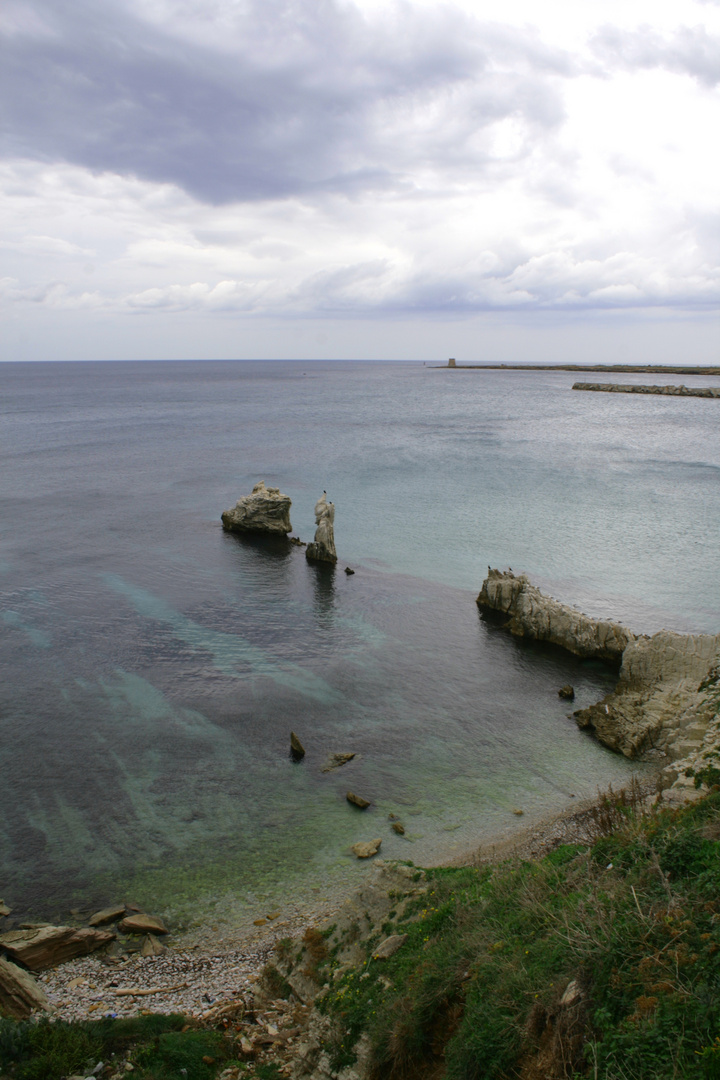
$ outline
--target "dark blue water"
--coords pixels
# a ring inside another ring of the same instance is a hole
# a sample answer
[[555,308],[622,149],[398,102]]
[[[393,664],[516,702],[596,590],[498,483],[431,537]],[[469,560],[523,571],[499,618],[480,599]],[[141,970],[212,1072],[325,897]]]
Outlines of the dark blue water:
[[[13,907],[60,912],[78,895],[100,901],[128,895],[181,917],[187,910],[219,905],[229,914],[284,889],[349,880],[364,869],[346,850],[355,840],[381,836],[385,855],[422,862],[454,854],[514,822],[513,807],[538,815],[629,775],[631,766],[578,731],[556,689],[572,681],[580,706],[598,698],[614,681],[604,667],[516,642],[481,619],[474,601],[489,563],[528,571],[542,587],[594,614],[618,616],[635,629],[719,629],[720,407],[716,401],[572,393],[572,372],[442,372],[413,364],[171,362],[167,363],[1,365],[2,443],[0,698],[0,893]],[[303,549],[226,535],[218,517],[260,478],[291,495],[294,532],[312,540],[314,502],[324,488],[336,505],[335,535],[341,561],[336,572],[307,564]],[[358,757],[338,773],[320,772],[327,753],[356,750]],[[288,758],[289,730],[297,731],[309,752],[298,766]],[[345,803],[348,787],[373,800],[364,814]],[[391,832],[388,814],[401,817],[407,837]]]

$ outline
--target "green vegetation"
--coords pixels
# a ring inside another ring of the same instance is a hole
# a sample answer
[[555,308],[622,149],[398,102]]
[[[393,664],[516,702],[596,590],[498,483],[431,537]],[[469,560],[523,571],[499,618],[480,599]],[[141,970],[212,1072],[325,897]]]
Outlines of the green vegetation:
[[187,1030],[187,1018],[182,1016],[147,1015],[131,1019],[107,1019],[77,1023],[43,1020],[37,1023],[0,1020],[0,1074],[19,1080],[58,1080],[69,1075],[87,1075],[100,1060],[107,1063],[120,1057],[131,1061],[135,1067],[131,1075],[138,1080],[176,1080],[181,1076],[191,1080],[209,1080],[217,1074],[216,1064],[228,1057],[227,1044],[221,1033],[209,1030]]
[[[716,791],[692,806],[634,817],[623,794],[606,796],[595,823],[609,833],[590,845],[563,846],[539,862],[510,863],[488,868],[437,869],[426,872],[426,891],[368,942],[363,967],[338,974],[318,1005],[340,1033],[327,1048],[337,1069],[353,1062],[358,1036],[367,1032],[371,1041],[371,1077],[381,1080],[446,1076],[447,1080],[488,1080],[591,1077],[595,1080],[667,1080],[690,1077],[720,1078],[720,796]],[[389,933],[407,933],[407,941],[390,960],[372,960],[372,949]]]

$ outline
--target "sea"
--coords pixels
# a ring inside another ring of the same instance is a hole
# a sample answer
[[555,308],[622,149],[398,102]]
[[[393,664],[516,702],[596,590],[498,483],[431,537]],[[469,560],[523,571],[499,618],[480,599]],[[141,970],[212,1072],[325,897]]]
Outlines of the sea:
[[[451,860],[649,768],[612,753],[577,728],[571,714],[613,688],[616,672],[549,647],[515,639],[479,611],[475,600],[489,566],[524,572],[546,592],[594,616],[618,619],[635,631],[720,631],[720,400],[573,392],[577,373],[554,370],[450,370],[417,362],[208,362],[8,363],[0,365],[0,895],[19,915],[61,919],[70,909],[126,900],[186,927],[210,918],[229,924],[286,902],[354,887],[368,870],[349,850],[353,842],[380,838],[382,857],[424,865]],[[315,502],[325,489],[335,506],[336,569],[307,562],[303,546],[223,532],[219,515],[261,480],[291,496],[293,534],[312,541]],[[332,753],[356,754],[342,769],[322,771]],[[291,730],[307,749],[299,763],[289,757]],[[362,812],[345,799],[350,790],[372,802]],[[687,385],[718,385],[718,378],[684,376]],[[557,695],[566,682],[576,689],[572,706]],[[622,381],[648,382],[648,375],[624,375]]]

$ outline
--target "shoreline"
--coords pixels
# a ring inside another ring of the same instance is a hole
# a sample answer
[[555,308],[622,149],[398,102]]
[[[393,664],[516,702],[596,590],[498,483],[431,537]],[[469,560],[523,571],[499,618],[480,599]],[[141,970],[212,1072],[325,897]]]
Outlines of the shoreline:
[[[73,1021],[99,1019],[108,1015],[128,1017],[144,1013],[178,1012],[198,1020],[211,1021],[219,1010],[246,1007],[265,966],[274,955],[276,943],[284,939],[299,940],[308,929],[326,925],[364,889],[375,865],[394,865],[381,857],[367,862],[368,875],[351,890],[338,886],[315,905],[258,927],[248,919],[234,926],[202,926],[174,934],[167,950],[157,957],[141,957],[138,952],[124,959],[93,954],[68,961],[39,975],[38,981],[48,996],[52,1018]],[[510,859],[536,860],[564,843],[584,842],[587,818],[604,793],[599,790],[596,797],[568,801],[563,809],[529,820],[513,830],[505,828],[461,852],[427,863],[428,867],[456,867],[495,864]],[[653,794],[660,775],[658,770],[640,784],[646,799]],[[133,988],[145,992],[134,995],[126,992]]]

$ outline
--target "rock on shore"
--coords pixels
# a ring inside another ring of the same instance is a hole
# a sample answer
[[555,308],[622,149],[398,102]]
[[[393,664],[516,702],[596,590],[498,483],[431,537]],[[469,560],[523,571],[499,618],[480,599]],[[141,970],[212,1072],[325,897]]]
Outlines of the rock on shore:
[[227,531],[268,533],[278,535],[286,535],[292,531],[290,516],[291,499],[287,495],[281,494],[278,488],[266,487],[263,480],[254,485],[252,493],[239,499],[234,508],[224,511],[221,517],[223,526]]
[[516,635],[552,642],[577,655],[622,663],[616,688],[596,704],[572,714],[581,728],[590,729],[603,744],[632,758],[652,750],[661,754],[671,763],[664,770],[664,786],[674,785],[678,794],[688,795],[693,781],[685,776],[686,770],[698,771],[710,762],[720,764],[720,634],[679,634],[662,630],[651,637],[635,635],[620,624],[593,619],[542,594],[525,576],[490,569],[477,601],[479,606],[509,615],[506,628]]
[[78,929],[74,927],[45,925],[30,929],[11,931],[0,936],[0,948],[12,959],[35,971],[44,970],[78,956],[85,955],[110,943],[115,937],[115,933],[89,928]]
[[595,620],[575,609],[541,593],[524,574],[518,575],[489,568],[488,576],[485,580],[477,600],[478,607],[490,609],[510,616],[505,628],[517,636],[551,642],[579,656],[601,659],[619,664],[626,646],[635,636],[620,624],[602,620]]

